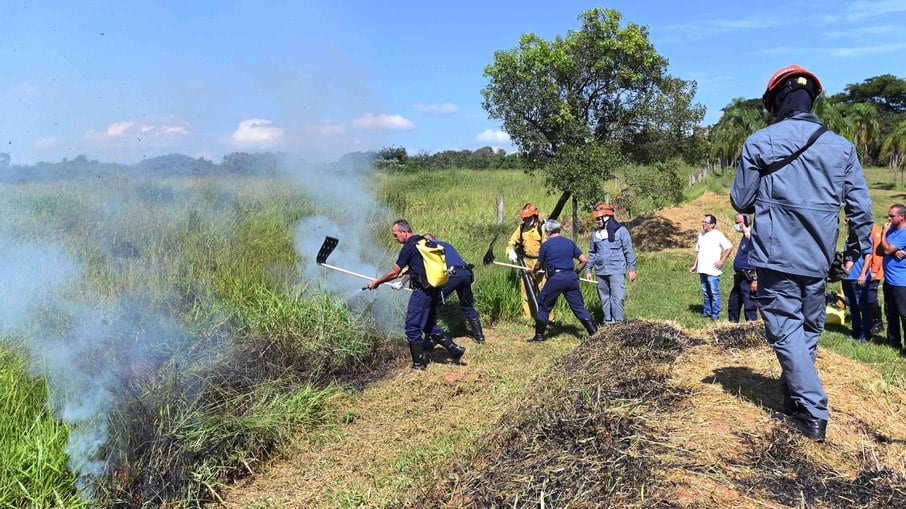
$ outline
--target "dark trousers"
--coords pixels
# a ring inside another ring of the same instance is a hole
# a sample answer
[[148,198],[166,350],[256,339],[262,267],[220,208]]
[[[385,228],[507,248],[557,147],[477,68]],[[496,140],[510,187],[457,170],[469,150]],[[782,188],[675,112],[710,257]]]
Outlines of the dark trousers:
[[906,330],[906,287],[902,286],[894,286],[885,281],[883,285],[883,289],[885,313],[887,317],[887,345],[902,351],[904,350],[901,334],[901,324]]
[[579,286],[578,275],[573,271],[568,270],[560,272],[548,277],[546,282],[538,297],[538,304],[539,308],[536,320],[547,324],[550,313],[554,306],[559,295],[563,294],[573,313],[580,321],[593,319],[586,308]]
[[[472,280],[472,273],[468,269],[460,268],[454,268],[450,276],[447,284],[443,285],[441,289],[444,303],[455,291],[459,299],[459,305],[467,320],[470,321],[479,319],[479,315],[474,308],[474,297],[471,286]],[[435,325],[431,335],[437,335],[445,333],[439,326]]]
[[728,317],[731,322],[740,322],[740,309],[744,310],[744,316],[747,321],[753,321],[757,320],[757,308],[755,300],[753,298],[754,294],[751,290],[751,282],[747,280],[743,273],[735,272],[733,286],[731,290],[728,302]]
[[436,325],[438,312],[442,303],[442,295],[440,289],[423,290],[425,289],[415,289],[409,299],[407,311],[405,319],[405,332],[408,344],[422,343],[423,334],[430,334]]
[[847,304],[850,310],[850,314],[852,326],[852,338],[859,340],[867,340],[872,337],[873,313],[872,299],[877,305],[877,293],[878,281],[868,281],[864,286],[859,286],[857,280],[851,279],[847,279],[842,281],[843,290],[847,300]]

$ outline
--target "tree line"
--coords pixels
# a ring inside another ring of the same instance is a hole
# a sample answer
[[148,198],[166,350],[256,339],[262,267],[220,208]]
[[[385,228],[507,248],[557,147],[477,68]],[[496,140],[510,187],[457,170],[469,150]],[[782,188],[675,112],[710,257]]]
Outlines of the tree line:
[[[906,168],[906,93],[906,81],[890,74],[886,74],[866,79],[860,83],[847,85],[843,92],[829,96],[821,95],[816,100],[814,112],[828,128],[854,142],[863,165],[890,167],[894,184],[899,171],[900,185],[904,184],[903,173]],[[708,130],[709,158],[722,167],[731,166],[740,155],[744,139],[754,131],[767,125],[769,119],[760,99],[736,98],[722,110],[723,114],[718,122]]]

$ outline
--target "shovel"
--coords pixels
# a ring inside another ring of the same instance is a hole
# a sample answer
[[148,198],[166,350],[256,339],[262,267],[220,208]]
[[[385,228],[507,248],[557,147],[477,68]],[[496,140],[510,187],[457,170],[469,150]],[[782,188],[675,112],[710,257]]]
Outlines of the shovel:
[[[325,240],[318,252],[316,259],[318,265],[333,270],[337,271],[363,279],[371,281],[376,278],[331,265],[326,263],[328,256],[334,251],[338,244],[339,240],[330,236],[326,236]],[[393,287],[393,284],[389,282],[385,282],[381,284]],[[406,287],[406,290],[410,291],[412,290]],[[366,285],[363,290],[368,288]]]

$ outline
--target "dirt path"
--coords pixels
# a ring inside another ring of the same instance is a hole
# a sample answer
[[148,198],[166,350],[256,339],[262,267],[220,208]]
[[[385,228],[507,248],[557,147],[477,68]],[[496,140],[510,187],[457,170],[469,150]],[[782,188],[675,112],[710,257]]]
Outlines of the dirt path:
[[463,365],[443,364],[444,355],[438,351],[431,355],[439,361],[431,364],[426,372],[408,372],[408,360],[402,358],[386,378],[376,381],[360,392],[347,394],[335,401],[334,406],[341,412],[340,424],[299,439],[299,443],[284,457],[258,469],[257,476],[231,487],[223,496],[225,508],[331,507],[394,507],[406,501],[409,486],[417,486],[444,472],[435,472],[446,458],[456,454],[464,447],[469,447],[496,422],[503,410],[514,397],[522,397],[523,390],[534,374],[543,371],[558,357],[575,347],[579,341],[576,328],[570,327],[542,344],[525,343],[524,339],[531,335],[528,326],[504,325],[486,331],[488,342],[479,346],[466,338],[457,338],[457,342],[467,347]]

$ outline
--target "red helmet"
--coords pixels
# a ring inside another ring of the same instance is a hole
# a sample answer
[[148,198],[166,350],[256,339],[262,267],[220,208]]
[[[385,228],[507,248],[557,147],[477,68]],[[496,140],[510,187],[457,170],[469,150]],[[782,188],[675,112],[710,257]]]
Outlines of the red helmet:
[[539,211],[535,205],[531,203],[526,203],[523,207],[521,211],[521,216],[523,219],[539,215]]
[[785,95],[795,89],[802,88],[809,92],[813,101],[816,97],[822,93],[823,89],[819,79],[812,73],[798,65],[790,65],[779,70],[774,73],[769,80],[766,90],[763,95],[763,103],[768,112],[773,114],[774,104],[774,98],[776,94],[781,93]]
[[614,216],[614,210],[612,206],[606,203],[599,203],[594,207],[593,216],[595,219],[606,216]]

